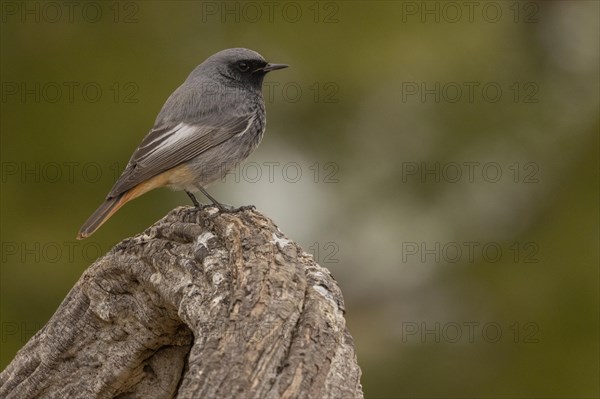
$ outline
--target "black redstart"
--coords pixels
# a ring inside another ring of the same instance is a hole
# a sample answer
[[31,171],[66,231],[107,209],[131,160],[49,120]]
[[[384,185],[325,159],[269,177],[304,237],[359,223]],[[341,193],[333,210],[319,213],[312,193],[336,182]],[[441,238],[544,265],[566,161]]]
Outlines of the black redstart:
[[164,186],[179,190],[185,190],[195,205],[200,206],[191,192],[202,191],[219,209],[223,207],[205,191],[205,186],[221,178],[232,168],[250,155],[259,143],[264,133],[266,120],[264,102],[261,89],[264,77],[267,72],[287,67],[283,64],[270,64],[259,54],[249,49],[235,48],[221,51],[211,56],[194,69],[182,85],[167,99],[156,120],[154,126],[134,152],[124,171],[113,187],[106,199],[81,227],[76,239],[82,239],[91,235],[125,203],[153,189]]

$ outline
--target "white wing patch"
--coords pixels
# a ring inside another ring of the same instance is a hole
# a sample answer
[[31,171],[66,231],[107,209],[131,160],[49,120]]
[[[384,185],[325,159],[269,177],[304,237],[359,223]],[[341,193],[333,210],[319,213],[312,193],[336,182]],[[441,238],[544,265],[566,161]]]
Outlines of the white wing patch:
[[185,141],[195,133],[197,134],[198,128],[193,125],[186,124],[184,123],[180,123],[172,129],[164,133],[147,144],[147,146],[151,146],[152,144],[162,140],[162,143],[161,143],[144,155],[144,157],[148,157],[158,151],[168,148],[181,141]]

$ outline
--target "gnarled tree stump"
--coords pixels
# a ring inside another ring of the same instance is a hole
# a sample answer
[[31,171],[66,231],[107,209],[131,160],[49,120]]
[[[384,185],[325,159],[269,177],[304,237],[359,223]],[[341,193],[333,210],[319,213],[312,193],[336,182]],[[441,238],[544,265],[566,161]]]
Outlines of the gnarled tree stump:
[[357,364],[352,339],[345,325],[342,294],[332,276],[292,241],[288,240],[270,220],[254,210],[246,210],[235,213],[220,213],[213,207],[195,208],[181,207],[172,211],[142,234],[123,240],[85,272],[50,320],[18,353],[13,361],[0,375],[0,398],[11,398],[240,398],[361,398],[360,370]]

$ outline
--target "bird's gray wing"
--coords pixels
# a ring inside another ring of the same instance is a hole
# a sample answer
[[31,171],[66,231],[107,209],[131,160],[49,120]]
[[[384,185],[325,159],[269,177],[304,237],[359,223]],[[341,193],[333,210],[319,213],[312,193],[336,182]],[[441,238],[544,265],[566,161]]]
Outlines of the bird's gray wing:
[[255,117],[255,113],[247,113],[231,117],[223,121],[206,119],[198,122],[188,123],[183,122],[176,125],[159,126],[152,129],[135,151],[123,173],[113,187],[107,198],[115,197],[145,181],[182,163],[187,161],[243,132],[250,127]]

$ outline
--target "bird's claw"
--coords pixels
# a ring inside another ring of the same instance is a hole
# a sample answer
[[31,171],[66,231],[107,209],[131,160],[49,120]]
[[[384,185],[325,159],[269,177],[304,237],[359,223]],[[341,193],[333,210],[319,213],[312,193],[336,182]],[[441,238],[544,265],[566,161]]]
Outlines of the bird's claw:
[[254,210],[257,208],[253,205],[246,205],[238,207],[235,207],[231,205],[223,204],[212,204],[217,207],[221,213],[236,213],[248,210]]

